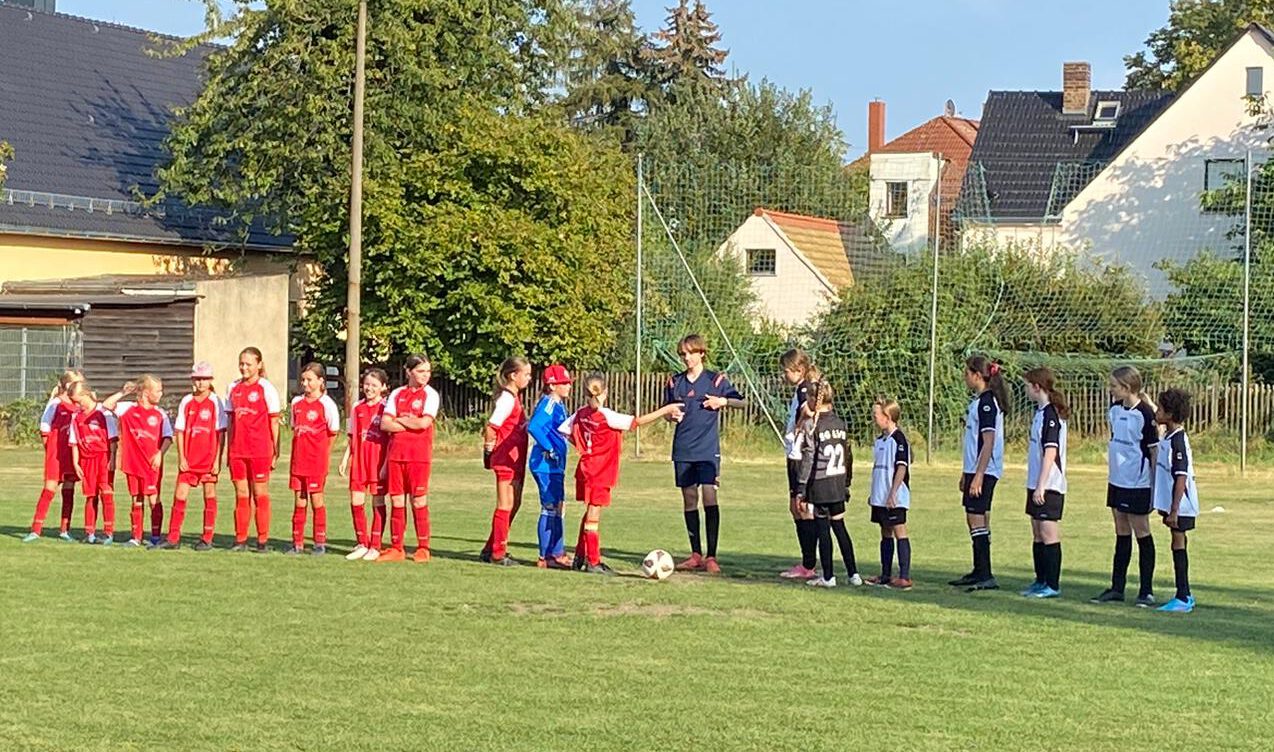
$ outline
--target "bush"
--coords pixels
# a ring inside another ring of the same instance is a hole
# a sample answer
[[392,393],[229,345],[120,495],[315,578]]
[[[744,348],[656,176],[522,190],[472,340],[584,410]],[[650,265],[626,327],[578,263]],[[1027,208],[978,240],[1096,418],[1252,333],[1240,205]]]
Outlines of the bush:
[[0,405],[0,442],[23,446],[35,446],[40,444],[41,440],[39,426],[39,420],[44,408],[44,402],[36,399],[23,399]]

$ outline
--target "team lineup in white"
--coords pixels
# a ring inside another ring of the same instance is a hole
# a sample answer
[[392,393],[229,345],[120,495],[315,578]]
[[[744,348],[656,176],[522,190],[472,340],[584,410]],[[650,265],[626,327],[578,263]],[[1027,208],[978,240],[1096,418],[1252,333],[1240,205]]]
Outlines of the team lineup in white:
[[[122,546],[179,549],[191,490],[203,492],[202,530],[195,551],[214,548],[218,480],[227,465],[235,496],[232,551],[267,551],[270,531],[269,479],[280,463],[282,399],[266,376],[260,351],[248,346],[239,357],[239,377],[219,396],[210,364],[196,363],[173,420],[160,405],[165,385],[147,374],[100,401],[79,370],[64,372],[41,417],[45,478],[26,543],[40,540],[53,498],[61,491],[60,539],[70,542],[77,483],[84,494],[84,543],[114,545],[116,466],[122,470],[128,490],[129,534]],[[648,554],[641,570],[659,580],[678,570],[719,574],[720,412],[746,404],[724,373],[707,370],[705,338],[690,334],[677,344],[685,370],[669,379],[662,408],[637,417],[609,409],[606,379],[598,373],[583,378],[585,405],[570,415],[565,406],[575,380],[561,364],[544,368],[542,394],[529,417],[520,396],[532,384],[531,364],[521,356],[508,358],[496,373],[492,412],[483,430],[483,463],[496,477],[495,507],[481,561],[510,567],[509,537],[529,472],[539,494],[537,567],[615,574],[602,560],[599,525],[618,483],[623,433],[660,419],[674,422],[672,459],[676,486],[681,494],[690,554],[677,564],[661,549]],[[871,407],[877,429],[868,501],[871,522],[880,529],[880,575],[861,577],[845,520],[854,465],[848,426],[836,411],[833,389],[804,351],[790,350],[779,359],[785,378],[794,387],[785,432],[789,501],[802,559],[779,576],[824,588],[837,587],[833,542],[840,550],[850,583],[907,590],[913,587],[907,518],[911,503],[911,453],[896,400],[878,399]],[[1151,401],[1136,369],[1125,365],[1110,373],[1108,504],[1116,532],[1111,585],[1091,601],[1123,603],[1135,536],[1140,581],[1135,605],[1188,613],[1196,604],[1189,586],[1187,536],[1200,512],[1189,442],[1184,429],[1190,396],[1170,388]],[[391,390],[387,372],[373,367],[362,374],[362,398],[347,417],[348,442],[338,473],[347,480],[355,543],[346,560],[430,562],[429,486],[440,397],[430,385],[432,363],[421,354],[405,360],[403,385]],[[1034,598],[1060,597],[1069,407],[1049,368],[1034,368],[1021,375],[1034,408],[1026,461],[1025,512],[1031,519],[1035,580],[1021,595]],[[990,511],[1004,464],[1004,416],[1010,400],[1000,365],[981,355],[965,362],[964,381],[973,395],[966,418],[959,490],[971,539],[972,569],[948,584],[972,591],[999,589],[991,564]],[[324,367],[312,362],[303,367],[286,414],[293,436],[287,468],[294,499],[289,555],[305,554],[307,520],[311,526],[312,554],[327,553],[326,489],[332,440],[340,431],[339,409],[326,392]],[[1155,545],[1151,529],[1152,510],[1170,532],[1175,588],[1174,597],[1159,605],[1154,596]],[[565,553],[566,456],[577,453],[574,496],[584,507],[572,556]],[[166,453],[175,444],[177,469],[166,534],[161,493]],[[409,508],[418,543],[409,558],[404,543]]]

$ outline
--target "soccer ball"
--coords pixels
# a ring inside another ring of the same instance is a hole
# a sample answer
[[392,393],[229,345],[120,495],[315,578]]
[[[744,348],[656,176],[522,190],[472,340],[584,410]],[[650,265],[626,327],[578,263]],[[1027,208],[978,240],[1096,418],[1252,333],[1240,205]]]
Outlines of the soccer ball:
[[674,572],[675,564],[673,558],[667,551],[656,549],[647,554],[642,563],[641,569],[644,576],[650,579],[663,580],[670,576]]

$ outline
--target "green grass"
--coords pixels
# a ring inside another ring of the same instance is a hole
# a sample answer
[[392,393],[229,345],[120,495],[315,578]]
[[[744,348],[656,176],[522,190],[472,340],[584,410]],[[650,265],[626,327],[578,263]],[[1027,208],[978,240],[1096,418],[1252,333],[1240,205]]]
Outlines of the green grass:
[[[492,484],[474,456],[447,456],[434,468],[434,562],[428,566],[350,563],[335,555],[321,560],[189,551],[158,553],[63,544],[51,539],[22,545],[39,483],[35,452],[0,449],[0,749],[359,750],[720,750],[841,749],[956,750],[1268,750],[1274,735],[1274,574],[1270,553],[1274,474],[1267,470],[1241,481],[1227,467],[1204,467],[1198,482],[1207,508],[1222,504],[1226,513],[1204,514],[1190,544],[1198,611],[1185,617],[1085,602],[1105,585],[1113,541],[1101,467],[1074,468],[1065,527],[1064,599],[1030,602],[1013,594],[1029,579],[1029,524],[1023,513],[1020,468],[1002,482],[994,524],[994,554],[1005,591],[975,594],[954,593],[943,582],[968,569],[968,538],[956,499],[954,466],[916,467],[912,521],[916,588],[907,593],[845,588],[815,592],[774,578],[795,554],[782,467],[776,462],[726,463],[723,475],[723,578],[676,574],[667,582],[485,566],[475,561],[490,520]],[[610,562],[629,575],[649,548],[685,553],[682,521],[666,461],[626,462],[615,505],[603,518],[603,546]],[[858,497],[849,519],[864,571],[875,567],[877,536]],[[536,501],[532,490],[513,530],[514,554],[533,560]],[[338,549],[349,543],[351,525],[337,484],[330,516]],[[1172,593],[1167,537],[1158,527],[1160,597]],[[288,495],[276,475],[275,538],[288,534]],[[230,528],[231,487],[222,483],[221,544]],[[201,511],[196,500],[186,525],[193,532]]]

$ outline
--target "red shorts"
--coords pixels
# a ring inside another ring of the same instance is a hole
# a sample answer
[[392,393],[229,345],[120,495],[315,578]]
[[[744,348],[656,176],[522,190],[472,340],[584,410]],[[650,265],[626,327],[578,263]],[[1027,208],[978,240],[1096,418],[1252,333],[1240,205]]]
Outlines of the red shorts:
[[99,457],[86,457],[82,455],[80,462],[84,495],[91,498],[98,495],[103,491],[113,491],[113,474],[109,469],[109,457],[104,455]]
[[611,505],[611,499],[612,489],[604,486],[591,486],[587,485],[584,479],[576,477],[576,499],[589,505],[603,507],[607,507]]
[[60,452],[46,452],[44,460],[44,481],[75,482],[77,478],[75,470],[69,458],[61,456]]
[[254,458],[232,457],[229,461],[230,476],[232,481],[243,481],[250,480],[256,482],[268,482],[271,471],[272,458]]
[[423,497],[428,495],[431,468],[431,464],[426,462],[409,462],[389,461],[388,466],[388,493],[394,496],[405,495],[415,497]]
[[498,481],[511,482],[523,482],[526,474],[526,467],[525,462],[517,464],[497,464],[493,461],[491,469],[495,474]]
[[215,474],[196,471],[179,472],[177,479],[178,484],[185,484],[191,487],[197,487],[206,484],[215,484],[218,480],[218,476]]
[[160,480],[158,475],[152,478],[145,478],[125,473],[129,493],[130,497],[158,495]]
[[383,496],[389,493],[387,480],[383,481],[382,480],[368,481],[362,479],[351,477],[349,484],[349,491],[356,493],[362,493],[374,496]]
[[289,475],[289,488],[294,491],[302,491],[308,493],[323,493],[325,488],[326,476],[307,476]]

